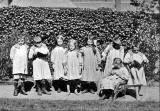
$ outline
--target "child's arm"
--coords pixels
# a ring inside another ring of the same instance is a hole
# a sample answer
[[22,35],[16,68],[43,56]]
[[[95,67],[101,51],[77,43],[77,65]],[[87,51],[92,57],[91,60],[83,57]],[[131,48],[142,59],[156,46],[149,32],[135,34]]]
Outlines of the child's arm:
[[108,45],[102,53],[102,60],[106,61],[105,60],[107,55],[110,49],[110,45]]
[[63,63],[62,63],[64,71],[64,73],[66,76],[68,71],[67,64],[67,60],[68,62],[67,55],[67,51],[66,51],[63,56]]
[[54,48],[51,52],[51,61],[53,69],[55,68],[55,57],[56,59],[55,55],[55,51]]
[[29,51],[29,59],[32,59],[35,54],[35,46],[32,46]]
[[124,48],[125,47],[121,46],[120,53],[121,51],[120,58],[122,61],[123,63],[124,59]]
[[100,69],[101,62],[101,58],[100,51],[99,52],[98,48],[96,48],[96,52],[97,64],[97,70]]
[[83,57],[81,52],[78,52],[79,65],[79,68],[80,72],[79,70],[81,76],[82,73],[83,67]]
[[44,44],[42,44],[42,49],[37,51],[38,58],[39,57],[45,57],[49,55],[49,51],[48,47]]
[[145,55],[143,54],[142,58],[143,56],[143,61],[147,63],[149,62],[149,61]]
[[131,57],[130,53],[127,53],[124,58],[124,63],[130,63],[131,61]]
[[129,77],[129,73],[128,70],[124,67],[120,69],[118,73],[115,74],[120,77],[120,78],[124,80],[128,80],[130,76]]
[[15,54],[16,50],[15,46],[12,46],[11,50],[10,51],[10,59],[13,61]]

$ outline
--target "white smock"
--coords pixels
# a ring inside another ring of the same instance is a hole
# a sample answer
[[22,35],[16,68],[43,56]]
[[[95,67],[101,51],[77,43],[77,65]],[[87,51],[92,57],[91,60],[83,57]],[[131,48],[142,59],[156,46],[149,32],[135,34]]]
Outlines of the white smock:
[[[145,74],[143,65],[140,69],[138,69],[134,67],[131,68],[131,73],[134,78],[133,80],[128,82],[129,85],[147,85]],[[140,52],[136,53],[130,53],[132,52],[128,53],[127,53],[124,59],[125,64],[126,63],[129,63],[135,60],[136,61],[140,64],[143,62],[149,62],[147,58],[144,54]]]
[[[33,79],[36,80],[48,79],[52,79],[51,73],[47,59],[46,60],[42,59],[37,57],[37,59],[36,57],[33,61]],[[35,54],[36,56],[37,52],[41,52],[40,53],[48,55],[49,53],[49,51],[46,45],[44,44],[43,43],[41,47],[38,47],[32,46],[29,53],[29,58],[33,58]],[[47,56],[45,57],[47,58]]]
[[64,77],[64,71],[63,62],[65,55],[66,49],[62,47],[58,46],[57,46],[52,50],[51,55],[51,61],[53,65],[52,66],[54,70],[54,80],[57,80],[63,77]]
[[18,74],[28,74],[28,67],[27,69],[28,60],[27,55],[28,51],[28,47],[25,43],[25,45],[14,44],[16,45],[12,46],[10,53],[10,57],[13,63],[13,67],[12,74],[15,74],[13,75]]

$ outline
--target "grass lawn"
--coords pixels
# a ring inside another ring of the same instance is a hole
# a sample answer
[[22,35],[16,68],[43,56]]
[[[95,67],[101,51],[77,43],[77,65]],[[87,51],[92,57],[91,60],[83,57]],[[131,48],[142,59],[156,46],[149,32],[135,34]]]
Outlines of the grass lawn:
[[0,99],[0,111],[33,111],[37,110],[44,111],[159,111],[160,109],[160,102],[135,102],[120,102],[116,101],[113,103],[110,102],[106,100],[107,101],[97,101],[99,100],[91,101],[66,101],[62,100],[54,101],[34,100],[30,100],[14,99]]

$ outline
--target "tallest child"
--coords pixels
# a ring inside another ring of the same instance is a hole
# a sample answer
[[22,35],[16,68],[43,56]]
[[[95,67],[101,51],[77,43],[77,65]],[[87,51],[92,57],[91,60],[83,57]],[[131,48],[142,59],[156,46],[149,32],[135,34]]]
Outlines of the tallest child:
[[83,56],[84,60],[84,67],[82,75],[82,82],[83,80],[86,84],[87,83],[84,87],[85,87],[87,84],[89,88],[90,89],[86,88],[85,89],[82,93],[90,92],[91,93],[95,93],[97,90],[98,82],[100,77],[99,70],[98,72],[99,67],[98,67],[100,63],[101,60],[99,51],[98,50],[94,45],[93,42],[93,35],[89,34],[88,41],[87,39],[87,44],[86,46],[81,48],[81,52]]

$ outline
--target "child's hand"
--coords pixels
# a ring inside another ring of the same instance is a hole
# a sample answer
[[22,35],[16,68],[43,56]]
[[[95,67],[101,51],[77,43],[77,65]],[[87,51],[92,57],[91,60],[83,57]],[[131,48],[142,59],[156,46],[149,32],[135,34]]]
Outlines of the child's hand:
[[80,69],[79,74],[80,75],[82,75],[82,69]]
[[34,53],[34,55],[37,55],[38,52],[35,48]]
[[67,76],[67,69],[65,67],[64,71],[64,75]]
[[53,62],[52,65],[53,71],[55,68],[55,64]]
[[67,71],[64,71],[64,75],[67,76]]
[[158,73],[159,69],[157,68],[155,69],[154,69],[153,73],[156,74]]
[[101,69],[98,64],[96,67],[96,69],[97,71]]
[[82,72],[84,67],[82,66],[80,66],[79,73],[81,76],[82,74]]

